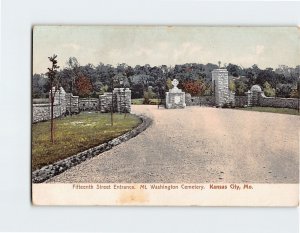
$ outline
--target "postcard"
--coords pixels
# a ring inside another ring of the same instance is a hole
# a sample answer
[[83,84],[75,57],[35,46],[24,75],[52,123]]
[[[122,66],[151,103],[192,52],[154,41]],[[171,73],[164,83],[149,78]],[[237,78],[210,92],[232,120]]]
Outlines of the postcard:
[[42,25],[33,27],[32,81],[32,150],[31,156],[32,204],[37,205],[187,206],[298,206],[299,199],[300,105],[300,31],[298,27],[149,26],[53,26]]

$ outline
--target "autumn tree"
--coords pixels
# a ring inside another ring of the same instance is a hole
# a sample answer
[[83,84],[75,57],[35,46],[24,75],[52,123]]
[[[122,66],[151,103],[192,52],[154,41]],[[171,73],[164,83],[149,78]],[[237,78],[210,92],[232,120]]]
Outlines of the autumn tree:
[[57,71],[59,67],[57,64],[57,55],[54,54],[52,57],[48,57],[48,58],[52,64],[52,65],[49,69],[48,67],[48,72],[45,74],[48,76],[50,87],[50,96],[49,96],[51,104],[51,122],[50,126],[51,138],[51,142],[54,143],[54,103],[56,91],[58,90],[59,81],[57,77]]
[[199,81],[186,81],[182,83],[183,90],[188,93],[192,95],[192,96],[203,95],[205,91],[205,84],[203,82]]
[[92,85],[90,79],[82,75],[80,75],[78,79],[76,81],[76,88],[79,95],[80,96],[85,97],[89,96],[92,90]]

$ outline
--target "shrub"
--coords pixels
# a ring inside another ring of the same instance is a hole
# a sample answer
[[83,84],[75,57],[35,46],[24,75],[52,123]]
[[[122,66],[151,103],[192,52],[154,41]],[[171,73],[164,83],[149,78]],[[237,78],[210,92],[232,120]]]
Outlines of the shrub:
[[150,104],[150,99],[152,99],[156,97],[155,93],[150,89],[151,90],[145,91],[144,90],[144,95],[143,104]]

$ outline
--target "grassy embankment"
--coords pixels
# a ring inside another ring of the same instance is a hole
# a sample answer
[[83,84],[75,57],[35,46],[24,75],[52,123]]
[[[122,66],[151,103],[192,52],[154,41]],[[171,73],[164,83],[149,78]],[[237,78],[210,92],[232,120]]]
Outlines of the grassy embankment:
[[282,108],[266,107],[248,107],[246,108],[234,108],[236,109],[250,111],[266,112],[275,113],[288,114],[295,115],[299,115],[299,113],[297,109]]
[[[134,105],[143,105],[143,103],[144,99],[142,98],[138,98],[140,99],[132,99],[131,103]],[[158,99],[152,99],[148,100],[151,102],[147,105],[156,105],[161,101]]]
[[137,116],[129,114],[128,113],[124,119],[124,114],[114,113],[114,123],[111,127],[110,114],[90,113],[85,112],[77,115],[60,119],[55,119],[55,142],[53,145],[50,141],[50,121],[37,123],[32,125],[32,171],[73,155],[80,152],[106,142],[127,132],[134,128],[142,122]]

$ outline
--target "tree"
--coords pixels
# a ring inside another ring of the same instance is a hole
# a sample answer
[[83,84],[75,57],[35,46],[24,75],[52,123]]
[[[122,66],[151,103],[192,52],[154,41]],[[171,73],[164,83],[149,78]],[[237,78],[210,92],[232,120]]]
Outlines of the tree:
[[235,92],[237,96],[243,96],[246,94],[244,93],[248,91],[248,87],[247,86],[243,81],[239,80],[236,80],[234,81],[235,85],[236,89],[235,87],[236,92]]
[[292,89],[290,96],[292,98],[300,98],[300,80],[297,84],[297,87]]
[[292,88],[290,96],[292,98],[300,98],[300,78],[299,78],[295,87],[293,88]]
[[193,96],[195,96],[200,95],[204,93],[205,89],[204,83],[199,82],[195,81],[185,81],[187,82],[183,82],[182,85],[184,91],[192,95]]
[[152,99],[156,97],[156,95],[150,87],[148,90],[149,91],[144,91],[144,97],[143,104],[148,104],[150,103],[150,99]]
[[274,97],[275,95],[275,89],[273,88],[272,87],[268,82],[265,82],[263,86],[264,88],[264,94],[268,97]]
[[235,92],[236,90],[235,82],[231,79],[230,81],[229,79],[229,89],[230,91]]
[[240,76],[241,70],[241,68],[239,66],[229,63],[226,68],[227,68],[228,71],[230,75],[233,75],[231,76],[236,77]]
[[169,77],[166,81],[166,85],[168,89],[168,90],[172,89],[173,84],[172,86],[172,81]]
[[107,93],[108,87],[109,89],[108,85],[103,85],[105,86],[101,86],[100,90],[99,90],[101,95],[103,95],[106,91]]
[[48,57],[48,58],[52,64],[52,65],[49,69],[48,67],[48,72],[45,74],[47,75],[49,79],[50,89],[50,93],[51,111],[51,126],[50,130],[51,134],[51,142],[54,143],[54,106],[55,94],[58,89],[59,83],[59,81],[57,77],[57,71],[59,67],[57,64],[57,55],[54,54],[52,57]]
[[50,89],[49,85],[48,78],[45,78],[44,75],[36,74],[34,74],[32,80],[32,97],[35,98],[47,98],[48,93]]
[[277,85],[276,96],[286,98],[290,98],[293,90],[293,88],[292,84],[279,84]]
[[[162,66],[138,65],[132,67],[124,63],[114,66],[107,64],[100,63],[95,66],[91,64],[81,66],[75,57],[70,57],[66,63],[66,68],[59,70],[57,74],[60,81],[60,85],[67,91],[79,96],[76,84],[77,79],[81,76],[87,77],[90,81],[92,88],[90,95],[96,97],[104,91],[112,92],[111,77],[117,74],[122,74],[125,78],[122,85],[131,88],[132,98],[144,98],[144,92],[151,86],[154,93],[162,100],[165,96],[165,91],[172,88],[171,80],[175,78],[179,81],[178,87],[183,89],[183,83],[190,82],[193,84],[199,80],[200,86],[205,90],[193,95],[207,95],[212,94],[212,90],[214,86],[212,82],[212,70],[218,68],[218,63],[214,64],[210,63],[206,64],[191,63],[179,64],[172,66],[160,65]],[[288,96],[289,87],[295,87],[299,76],[300,66],[292,67],[281,65],[274,70],[270,68],[261,69],[255,64],[247,69],[239,65],[228,63],[226,67],[230,75],[235,77],[234,84],[229,82],[229,88],[233,91],[235,86],[236,95],[243,95],[255,84],[262,86],[267,82],[276,90],[276,95],[283,96]],[[50,85],[47,78],[44,78],[42,74],[34,74],[32,85],[32,98],[45,98],[49,95]],[[291,95],[295,95],[295,91],[291,91]],[[70,95],[70,102],[73,100]]]
[[[68,80],[66,81],[69,85],[69,92],[72,94],[73,94],[74,90],[74,83],[75,83],[77,78],[79,78],[80,74],[80,65],[78,61],[75,57],[71,57],[66,61],[67,68],[60,73],[65,73],[65,75],[62,75],[62,80]],[[72,115],[72,95],[71,96],[70,94],[69,104],[70,108],[69,110],[69,114]],[[66,72],[64,72],[65,70]],[[66,88],[65,90],[67,90]]]
[[68,67],[75,71],[77,71],[77,70],[79,67],[80,66],[78,60],[74,57],[70,57],[66,63]]
[[81,75],[77,80],[76,82],[76,86],[79,96],[84,97],[88,97],[91,93],[92,89],[92,85],[90,79],[86,77]]

